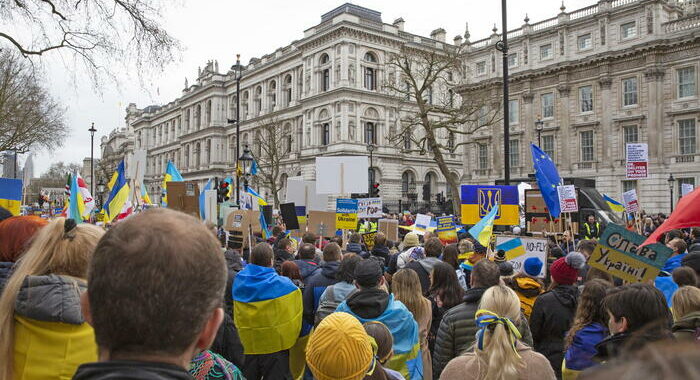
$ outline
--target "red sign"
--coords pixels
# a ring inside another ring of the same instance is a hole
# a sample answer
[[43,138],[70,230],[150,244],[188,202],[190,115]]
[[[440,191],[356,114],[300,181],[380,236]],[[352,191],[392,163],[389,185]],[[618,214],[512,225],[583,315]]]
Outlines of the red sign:
[[648,162],[627,162],[626,171],[626,179],[643,179],[648,177]]

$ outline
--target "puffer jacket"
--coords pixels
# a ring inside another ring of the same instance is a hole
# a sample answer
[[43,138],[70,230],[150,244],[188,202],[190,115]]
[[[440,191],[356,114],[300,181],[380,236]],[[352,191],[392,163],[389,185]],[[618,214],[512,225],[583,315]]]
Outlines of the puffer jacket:
[[86,290],[86,283],[82,280],[66,276],[46,275],[42,276],[26,276],[18,294],[15,306],[14,378],[26,380],[39,379],[70,379],[82,363],[97,361],[97,348],[92,327],[85,322],[80,305],[80,294]]
[[580,372],[586,369],[596,366],[598,363],[592,360],[596,353],[596,345],[605,339],[608,335],[608,328],[599,323],[591,323],[582,328],[575,333],[572,344],[568,347],[565,353],[565,358],[562,367],[562,375],[564,380],[575,380]]
[[369,255],[363,248],[361,244],[357,243],[348,243],[345,249],[349,252],[355,253],[364,259],[368,257]]
[[[442,371],[449,361],[467,351],[475,343],[475,335],[479,329],[476,324],[475,319],[475,314],[477,310],[482,296],[487,288],[472,288],[467,291],[464,298],[464,302],[452,308],[445,313],[438,329],[433,357],[433,375],[435,379],[439,378]],[[532,346],[532,335],[526,319],[522,316],[516,326],[521,334],[523,343]]]
[[306,279],[306,286],[303,292],[304,320],[307,324],[313,326],[314,322],[314,316],[315,312],[318,307],[321,296],[328,286],[336,284],[338,280],[336,276],[340,265],[339,261],[324,262],[320,267],[320,270],[315,271],[311,276]]
[[571,326],[575,314],[579,292],[578,287],[571,285],[559,285],[550,291],[538,296],[534,304],[530,320],[530,325],[534,342],[534,349],[548,358],[558,378],[561,378],[561,374],[564,351],[564,338]]
[[536,299],[543,291],[544,285],[537,279],[523,274],[519,274],[509,279],[504,279],[504,282],[516,292],[520,300],[521,310],[525,316],[529,319]]
[[692,312],[684,316],[673,324],[672,332],[676,339],[682,341],[693,341],[697,340],[700,335],[700,311],[695,311],[697,312]]
[[320,268],[319,264],[312,260],[306,259],[298,259],[293,262],[298,266],[302,280],[306,285],[308,278],[312,275]]

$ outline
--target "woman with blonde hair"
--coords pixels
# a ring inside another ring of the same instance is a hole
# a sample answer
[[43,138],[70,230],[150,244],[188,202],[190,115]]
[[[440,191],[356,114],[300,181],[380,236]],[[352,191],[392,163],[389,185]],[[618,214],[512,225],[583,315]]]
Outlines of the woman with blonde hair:
[[422,290],[419,278],[416,272],[411,269],[401,269],[393,276],[391,288],[395,299],[402,302],[414,316],[419,328],[420,347],[421,351],[423,366],[423,379],[428,380],[432,379],[432,361],[428,344],[428,335],[432,320],[432,305],[430,301],[422,295]]
[[12,275],[7,282],[0,303],[0,380],[65,379],[71,378],[79,365],[97,360],[97,349],[93,330],[87,323],[81,312],[80,296],[86,289],[87,269],[96,245],[104,232],[101,228],[88,224],[77,225],[73,219],[56,218],[39,231],[28,249],[19,260]]
[[549,362],[544,356],[534,351],[519,340],[521,334],[516,327],[521,315],[519,299],[513,290],[504,285],[498,285],[485,290],[480,302],[480,308],[476,313],[476,322],[480,329],[477,334],[477,340],[474,348],[450,361],[444,369],[440,378],[445,380],[460,379],[513,380],[518,379],[540,379],[547,380],[556,378]]
[[700,335],[700,289],[693,286],[681,286],[674,294],[672,298],[672,311],[674,322],[672,328],[672,332],[677,340],[688,341],[696,341]]

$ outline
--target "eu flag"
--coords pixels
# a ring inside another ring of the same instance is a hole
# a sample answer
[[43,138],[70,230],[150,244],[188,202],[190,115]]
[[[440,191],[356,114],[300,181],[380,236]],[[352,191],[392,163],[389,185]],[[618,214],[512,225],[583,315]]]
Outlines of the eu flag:
[[531,144],[531,150],[536,179],[542,195],[552,217],[557,218],[560,216],[561,212],[558,198],[557,187],[560,183],[561,179],[558,173],[556,166],[549,156],[544,152],[535,144]]

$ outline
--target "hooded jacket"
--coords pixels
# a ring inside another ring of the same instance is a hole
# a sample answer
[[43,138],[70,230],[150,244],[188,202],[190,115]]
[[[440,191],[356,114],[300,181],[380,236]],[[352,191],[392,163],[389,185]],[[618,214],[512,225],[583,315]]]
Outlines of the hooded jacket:
[[189,372],[182,368],[173,364],[148,362],[128,361],[108,361],[85,364],[81,365],[72,380],[189,380],[193,379]]
[[309,259],[299,259],[293,261],[299,267],[301,278],[302,276],[302,281],[306,284],[309,277],[317,271],[320,267],[318,263],[313,260]]
[[570,328],[575,314],[579,292],[577,287],[572,285],[559,285],[550,291],[542,294],[535,301],[530,319],[530,323],[534,344],[534,349],[548,358],[557,376],[561,377],[562,362],[564,354],[564,339],[567,332]]
[[693,341],[699,339],[697,338],[700,334],[700,311],[696,311],[688,314],[683,317],[674,323],[672,329],[673,334],[677,340],[682,341]]
[[536,299],[543,292],[543,284],[535,278],[523,274],[519,274],[506,281],[506,284],[514,290],[518,296],[523,314],[529,319],[532,312],[532,309]]
[[85,322],[80,305],[80,294],[86,290],[86,283],[82,280],[66,276],[52,275],[43,276],[27,276],[19,291],[15,306],[14,367],[14,378],[23,380],[40,379],[64,379],[72,377],[79,365],[97,360],[97,350],[93,329]]
[[596,353],[596,345],[605,339],[608,335],[608,328],[600,323],[592,323],[583,327],[575,333],[572,344],[568,348],[565,353],[564,364],[562,370],[563,379],[568,380],[573,380],[578,376],[579,372],[599,364],[592,359]]
[[373,256],[381,258],[384,260],[384,265],[387,266],[389,265],[389,258],[390,252],[388,247],[384,245],[380,246],[379,245],[375,245],[372,250],[371,252],[371,256]]
[[338,283],[336,276],[340,265],[340,261],[332,261],[330,262],[325,262],[321,265],[319,270],[315,271],[306,281],[306,286],[303,292],[304,318],[305,323],[313,326],[314,322],[314,314],[318,307],[321,296],[328,286]]
[[368,257],[368,253],[367,252],[363,250],[362,245],[358,243],[348,243],[346,247],[346,251],[350,252],[355,253],[361,257],[363,258],[367,258]]
[[430,285],[430,274],[436,264],[441,262],[441,260],[435,257],[427,257],[417,261],[412,261],[407,263],[405,268],[414,270],[418,275],[421,285],[423,295],[427,297],[429,295]]

